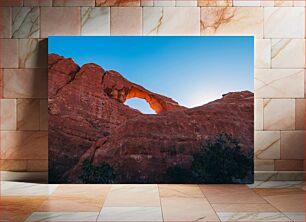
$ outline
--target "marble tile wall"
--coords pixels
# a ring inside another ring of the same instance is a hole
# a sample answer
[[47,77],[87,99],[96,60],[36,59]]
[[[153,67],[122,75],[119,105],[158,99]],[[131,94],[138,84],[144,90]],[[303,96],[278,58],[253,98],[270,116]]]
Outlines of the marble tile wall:
[[[264,179],[268,178],[284,180],[300,179],[304,161],[305,113],[305,93],[306,84],[305,74],[305,1],[299,0],[0,0],[0,60],[1,166],[1,170],[22,171],[47,171],[47,57],[47,43],[46,38],[50,35],[194,35],[219,35],[223,36],[236,35],[255,35],[255,40],[255,142],[255,161],[256,179]],[[170,204],[165,200],[162,204]]]

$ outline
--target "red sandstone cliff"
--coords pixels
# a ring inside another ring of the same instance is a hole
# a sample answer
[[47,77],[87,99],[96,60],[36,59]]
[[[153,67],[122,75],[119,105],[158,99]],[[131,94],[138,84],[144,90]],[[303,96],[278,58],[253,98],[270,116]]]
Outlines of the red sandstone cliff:
[[[60,182],[80,182],[78,176],[81,172],[81,163],[88,158],[95,166],[104,161],[110,164],[119,174],[119,181],[142,182],[155,182],[163,181],[164,173],[167,167],[177,164],[190,165],[192,154],[204,140],[219,133],[226,132],[239,140],[244,151],[253,150],[253,93],[247,91],[230,93],[226,94],[220,99],[201,106],[189,109],[181,106],[170,98],[151,92],[142,87],[127,80],[121,75],[114,71],[106,71],[100,66],[93,64],[86,64],[80,68],[73,61],[51,53],[49,59],[49,159],[51,168],[56,168]],[[144,98],[158,114],[156,115],[146,115],[123,104],[125,100],[134,97]],[[170,155],[168,149],[173,150]]]

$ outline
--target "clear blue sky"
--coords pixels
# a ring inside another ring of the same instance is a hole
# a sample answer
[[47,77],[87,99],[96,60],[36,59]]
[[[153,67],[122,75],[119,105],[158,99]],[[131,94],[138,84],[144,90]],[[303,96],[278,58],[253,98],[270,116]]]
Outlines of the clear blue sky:
[[[75,62],[81,66],[87,63],[94,63],[98,64],[107,70],[114,70],[119,72],[127,79],[143,86],[149,90],[172,98],[181,104],[187,107],[193,107],[201,105],[213,100],[220,98],[222,94],[232,91],[248,90],[253,91],[254,59],[254,41],[253,37],[209,37],[205,36],[185,37],[121,37],[117,36],[95,37],[68,37],[60,36],[58,37],[49,37],[49,53],[56,53],[65,57],[69,57],[73,58]],[[140,99],[129,99],[126,104],[138,109],[144,113],[153,113],[147,103]]]

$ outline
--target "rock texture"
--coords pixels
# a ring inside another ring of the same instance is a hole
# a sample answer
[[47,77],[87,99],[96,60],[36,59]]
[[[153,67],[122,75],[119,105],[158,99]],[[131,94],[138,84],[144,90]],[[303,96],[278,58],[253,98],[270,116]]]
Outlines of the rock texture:
[[[219,133],[226,132],[239,140],[244,151],[253,151],[253,93],[246,91],[229,93],[222,96],[222,98],[199,107],[187,109],[170,98],[148,91],[143,87],[129,81],[116,71],[106,71],[101,67],[95,64],[87,64],[81,67],[75,64],[72,59],[67,59],[54,54],[49,54],[49,167],[56,170],[60,182],[80,182],[79,175],[81,174],[83,161],[88,158],[95,166],[107,161],[118,173],[117,182],[130,183],[155,183],[164,182],[166,168],[177,164],[189,166],[191,162],[192,154],[204,140]],[[153,115],[144,114],[123,104],[125,100],[133,97],[138,97],[146,100],[157,114]]]

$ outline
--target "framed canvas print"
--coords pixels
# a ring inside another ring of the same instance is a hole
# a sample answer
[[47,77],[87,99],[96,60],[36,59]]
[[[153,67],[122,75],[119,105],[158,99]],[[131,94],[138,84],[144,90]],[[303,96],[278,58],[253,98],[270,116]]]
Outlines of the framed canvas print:
[[55,36],[49,37],[48,74],[49,153],[49,183],[249,183],[253,183],[254,113],[253,75],[254,63],[254,37],[201,37],[182,36],[172,37],[121,37],[117,36],[99,37],[85,37]]

